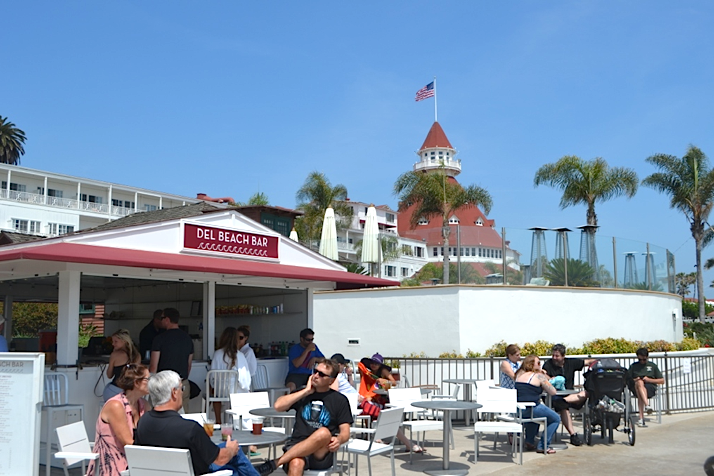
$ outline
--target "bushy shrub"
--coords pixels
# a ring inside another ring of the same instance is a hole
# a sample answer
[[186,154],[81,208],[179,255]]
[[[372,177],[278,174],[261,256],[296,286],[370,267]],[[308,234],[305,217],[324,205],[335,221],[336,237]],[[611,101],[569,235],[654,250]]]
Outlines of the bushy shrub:
[[703,346],[700,341],[696,339],[689,337],[685,337],[681,343],[677,343],[677,350],[681,351],[692,350],[696,350]]
[[478,352],[473,351],[469,348],[467,351],[466,356],[466,358],[473,358],[482,357],[482,354]]
[[699,341],[702,347],[710,347],[714,346],[714,324],[697,322],[692,322],[690,323],[684,323],[684,333],[685,337],[694,338]]
[[[540,340],[539,340],[534,343],[525,343],[521,348],[521,354],[524,356],[530,355],[532,354],[540,356],[550,355],[552,347],[556,343]],[[568,350],[567,353],[572,353],[572,351]]]
[[505,349],[509,344],[502,340],[493,345],[486,350],[484,354],[487,357],[505,357],[506,355]]
[[457,354],[455,350],[454,351],[441,353],[438,357],[440,358],[447,359],[460,359],[464,358],[462,354],[458,353]]

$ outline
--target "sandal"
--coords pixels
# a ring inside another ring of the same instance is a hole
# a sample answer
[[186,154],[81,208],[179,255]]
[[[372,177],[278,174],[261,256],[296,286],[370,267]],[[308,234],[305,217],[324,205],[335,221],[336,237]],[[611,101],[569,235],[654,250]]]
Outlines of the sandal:
[[412,448],[412,452],[414,453],[418,453],[420,454],[425,453],[425,452],[424,448],[423,448],[418,445],[414,445]]
[[552,448],[548,448],[548,449],[544,451],[543,449],[536,449],[537,453],[544,454],[555,454],[556,452],[556,450]]

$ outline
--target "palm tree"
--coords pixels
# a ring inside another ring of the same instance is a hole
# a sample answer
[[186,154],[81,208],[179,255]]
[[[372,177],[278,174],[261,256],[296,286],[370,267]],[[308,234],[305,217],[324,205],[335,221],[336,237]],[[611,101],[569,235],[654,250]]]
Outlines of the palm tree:
[[322,225],[326,209],[330,207],[334,209],[336,217],[336,224],[338,231],[347,228],[353,220],[353,208],[345,202],[348,195],[346,187],[340,184],[333,186],[323,173],[315,171],[309,174],[301,188],[296,192],[297,209],[303,211],[304,215],[296,223],[296,227],[301,240],[311,246],[315,240],[319,239],[322,229]]
[[[593,287],[600,286],[598,282],[593,280],[594,270],[587,262],[570,258],[567,261],[567,285],[575,287]],[[550,261],[544,271],[544,277],[549,280],[551,285],[556,286],[564,286],[566,274],[565,267],[565,260],[562,258],[557,258]]]
[[[399,196],[399,211],[403,212],[412,206],[416,206],[410,218],[410,225],[413,230],[421,218],[442,217],[442,236],[444,240],[444,250],[449,250],[449,242],[450,228],[448,222],[450,217],[458,210],[472,206],[481,206],[487,215],[492,205],[492,199],[489,193],[483,188],[473,185],[464,187],[451,177],[447,176],[445,169],[443,165],[437,170],[428,172],[412,171],[402,174],[397,180],[394,186],[394,193]],[[444,255],[444,283],[449,283],[449,254],[447,251]]]
[[642,184],[669,195],[670,199],[670,207],[678,210],[683,213],[689,222],[692,236],[695,242],[696,258],[696,273],[697,293],[699,312],[699,320],[703,322],[705,315],[705,300],[701,256],[705,234],[708,228],[707,220],[714,204],[714,170],[709,167],[709,162],[705,154],[697,147],[690,145],[686,153],[681,159],[675,156],[664,154],[658,154],[648,157],[645,161],[658,168],[659,172],[654,173],[643,180]]
[[251,206],[269,206],[269,201],[268,197],[265,193],[261,192],[257,192],[249,198],[247,205]]
[[26,139],[24,131],[17,128],[14,123],[8,121],[8,118],[0,116],[0,163],[16,165],[20,163],[20,157],[25,154],[24,147],[24,143]]
[[634,196],[638,187],[638,179],[634,170],[622,167],[610,168],[605,160],[601,158],[596,158],[590,161],[585,161],[576,156],[564,156],[556,162],[544,165],[535,174],[534,183],[536,187],[543,184],[563,191],[560,203],[561,210],[573,205],[583,204],[587,205],[587,224],[597,226],[597,216],[595,212],[595,203],[605,201],[623,195],[629,198]]

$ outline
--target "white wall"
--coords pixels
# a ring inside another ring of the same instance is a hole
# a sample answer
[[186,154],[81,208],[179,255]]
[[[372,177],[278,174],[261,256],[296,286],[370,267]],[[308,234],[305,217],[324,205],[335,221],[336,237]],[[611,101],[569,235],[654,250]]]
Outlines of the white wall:
[[[457,286],[453,285],[369,290],[316,292],[314,296],[314,328],[318,344],[324,353],[342,352],[348,357],[362,357],[376,352],[397,356],[423,352],[433,358],[444,352],[466,353],[468,349],[483,353],[488,347],[501,340],[523,344],[541,339],[576,347],[592,339],[611,337],[645,341],[660,339],[677,342],[683,338],[680,296],[654,292],[625,290],[519,286]],[[348,339],[359,339],[359,345],[349,345]]]

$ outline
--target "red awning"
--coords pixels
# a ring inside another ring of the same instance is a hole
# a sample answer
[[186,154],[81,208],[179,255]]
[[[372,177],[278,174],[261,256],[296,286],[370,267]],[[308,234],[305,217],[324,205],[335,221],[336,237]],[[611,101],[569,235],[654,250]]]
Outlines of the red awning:
[[106,247],[71,243],[54,243],[0,251],[0,262],[15,260],[33,260],[144,268],[223,274],[242,275],[312,281],[335,282],[343,288],[398,286],[399,282],[347,272],[251,261],[228,258],[220,258]]

